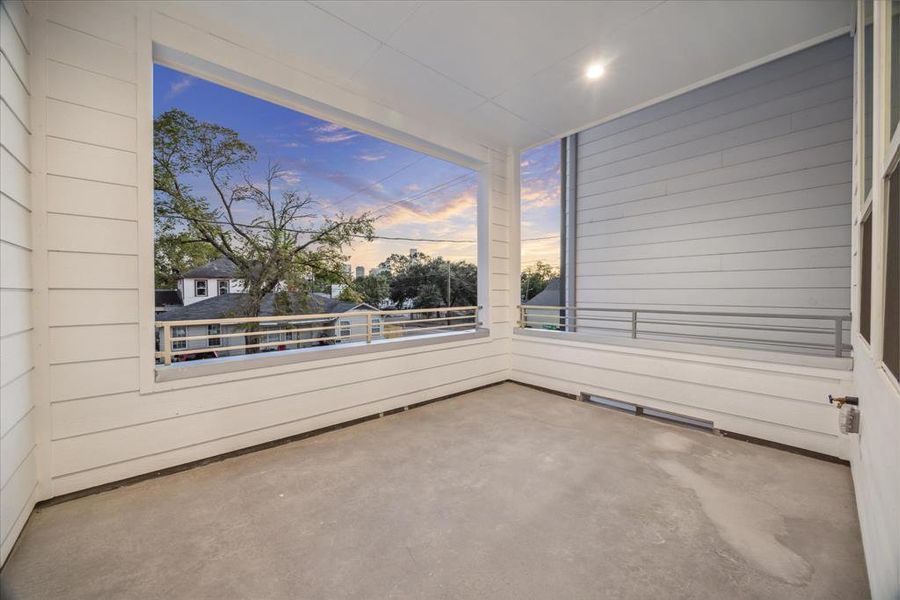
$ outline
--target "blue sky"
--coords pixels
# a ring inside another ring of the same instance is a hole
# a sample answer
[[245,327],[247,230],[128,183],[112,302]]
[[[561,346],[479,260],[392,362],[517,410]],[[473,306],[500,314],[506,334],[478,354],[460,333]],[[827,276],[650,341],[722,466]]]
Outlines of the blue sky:
[[[476,209],[477,175],[474,171],[304,114],[156,64],[154,70],[154,111],[156,115],[176,106],[199,119],[232,128],[258,151],[258,161],[248,167],[250,178],[260,180],[270,159],[287,172],[281,187],[311,193],[321,214],[373,212],[377,218],[375,236],[453,240],[436,242],[378,239],[372,242],[362,240],[345,250],[353,266],[362,265],[371,270],[392,252],[406,253],[412,247],[431,255],[476,262]],[[526,171],[536,186],[543,186],[550,175],[538,164],[552,157],[550,152],[535,151]],[[212,200],[209,184],[198,179],[193,182],[197,192]],[[252,219],[254,210],[249,206],[238,212],[238,218]],[[541,207],[531,206],[525,213],[541,218]],[[523,203],[525,196],[526,168],[523,168]],[[542,228],[536,223],[528,228],[529,234]]]
[[520,162],[521,182],[521,213],[522,239],[521,259],[523,269],[534,265],[539,259],[556,267],[559,267],[560,221],[560,141],[556,140],[528,150],[522,153]]

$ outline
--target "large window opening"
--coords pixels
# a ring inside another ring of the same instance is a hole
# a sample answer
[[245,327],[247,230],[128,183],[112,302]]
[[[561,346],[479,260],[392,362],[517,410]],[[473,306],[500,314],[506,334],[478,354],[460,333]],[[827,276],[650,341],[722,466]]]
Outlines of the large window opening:
[[154,150],[155,288],[169,291],[180,300],[157,314],[157,327],[165,335],[156,361],[166,363],[212,357],[206,348],[216,346],[216,357],[352,343],[364,344],[381,339],[474,330],[478,323],[476,202],[479,176],[476,171],[160,65],[154,65]]
[[860,333],[867,342],[871,342],[871,301],[872,267],[872,215],[870,211],[863,219],[861,224],[860,241],[861,250],[860,295]]
[[520,166],[521,228],[521,300],[522,304],[560,306],[561,222],[561,141],[554,141],[522,152]]
[[889,180],[888,199],[886,210],[887,225],[886,238],[886,259],[885,300],[883,340],[883,358],[885,365],[899,383],[900,381],[900,169],[895,169]]

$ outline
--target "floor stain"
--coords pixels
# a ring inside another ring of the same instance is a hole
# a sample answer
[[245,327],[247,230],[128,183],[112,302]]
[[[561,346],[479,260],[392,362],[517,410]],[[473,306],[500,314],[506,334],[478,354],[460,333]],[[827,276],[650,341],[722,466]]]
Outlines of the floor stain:
[[813,569],[805,559],[781,543],[778,538],[787,532],[782,516],[774,513],[772,507],[761,501],[734,493],[715,484],[702,475],[674,460],[660,459],[655,463],[681,486],[693,490],[697,496],[705,513],[717,529],[723,540],[748,561],[773,577],[791,585],[806,585],[810,581]]

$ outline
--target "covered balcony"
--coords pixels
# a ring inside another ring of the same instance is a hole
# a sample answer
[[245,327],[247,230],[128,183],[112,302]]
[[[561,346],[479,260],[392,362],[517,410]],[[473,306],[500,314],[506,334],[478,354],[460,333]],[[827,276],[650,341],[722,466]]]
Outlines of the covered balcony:
[[224,2],[3,0],[0,9],[0,360],[0,592],[4,598],[900,598],[900,73],[898,4],[884,0],[629,2]]

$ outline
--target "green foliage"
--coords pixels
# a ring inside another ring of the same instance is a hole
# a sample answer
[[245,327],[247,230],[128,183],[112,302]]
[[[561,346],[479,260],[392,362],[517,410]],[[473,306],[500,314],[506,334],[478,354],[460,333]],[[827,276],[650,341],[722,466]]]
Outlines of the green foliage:
[[213,246],[201,241],[191,241],[186,233],[182,231],[175,231],[172,223],[168,222],[157,223],[154,255],[155,265],[155,287],[159,289],[174,289],[177,281],[184,272],[203,265],[217,258],[219,254]]
[[346,302],[363,303],[364,299],[361,293],[355,290],[350,284],[342,289],[338,297],[338,300]]
[[559,277],[559,269],[539,260],[532,266],[528,267],[521,272],[521,293],[522,301],[524,302],[529,300],[545,289],[551,279]]
[[362,301],[376,308],[383,302],[390,298],[390,276],[386,273],[382,272],[374,275],[371,274],[354,280],[347,289],[352,289]]
[[[276,192],[286,174],[276,165],[270,165],[262,185],[251,180],[246,170],[256,159],[256,150],[231,129],[216,124],[199,121],[184,111],[172,108],[154,120],[154,171],[155,211],[157,220],[179,234],[177,241],[186,244],[202,243],[212,247],[217,253],[230,259],[237,267],[248,295],[244,311],[247,316],[258,315],[262,299],[284,281],[290,291],[306,291],[313,279],[339,277],[346,258],[342,250],[358,238],[372,240],[373,220],[369,215],[322,217],[310,195],[291,190]],[[198,177],[208,180],[214,193],[211,199],[196,194],[189,182]],[[234,214],[249,207],[257,215],[248,223],[237,220]]]
[[392,277],[389,284],[390,300],[399,306],[409,302],[416,308],[434,308],[452,306],[469,306],[477,304],[477,266],[465,261],[448,261],[441,257],[432,258],[420,253],[414,257],[394,254],[382,263],[381,267],[387,269]]

